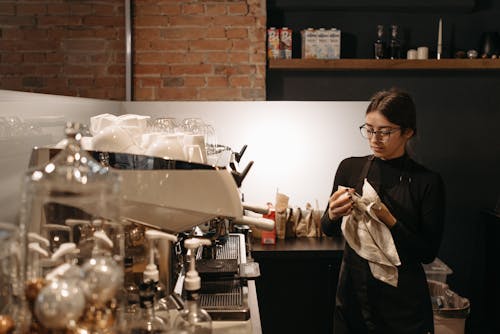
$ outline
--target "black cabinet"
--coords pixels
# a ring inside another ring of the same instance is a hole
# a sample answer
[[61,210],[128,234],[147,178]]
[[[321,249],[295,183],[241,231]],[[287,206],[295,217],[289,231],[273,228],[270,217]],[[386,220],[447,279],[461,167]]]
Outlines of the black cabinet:
[[260,265],[261,276],[256,281],[258,299],[262,329],[263,333],[333,333],[333,314],[335,299],[335,295],[342,256],[343,242],[327,238],[321,240],[308,238],[285,241],[280,241],[277,246],[254,246],[253,257]]

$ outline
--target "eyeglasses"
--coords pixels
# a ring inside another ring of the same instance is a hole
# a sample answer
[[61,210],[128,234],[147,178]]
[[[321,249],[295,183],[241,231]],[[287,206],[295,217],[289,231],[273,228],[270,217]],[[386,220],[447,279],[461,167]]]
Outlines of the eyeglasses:
[[383,141],[387,141],[392,133],[393,133],[402,129],[398,128],[388,128],[376,131],[364,124],[364,125],[360,126],[360,131],[362,136],[367,139],[371,139],[374,136],[379,139]]

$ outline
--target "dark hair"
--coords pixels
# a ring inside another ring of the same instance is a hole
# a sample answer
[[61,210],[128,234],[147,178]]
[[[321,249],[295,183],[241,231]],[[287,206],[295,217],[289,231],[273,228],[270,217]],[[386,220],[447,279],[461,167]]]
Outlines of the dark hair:
[[416,109],[412,98],[408,93],[396,88],[392,88],[389,90],[385,90],[377,92],[371,97],[369,106],[367,107],[366,114],[376,111],[380,112],[384,116],[392,123],[396,124],[401,128],[402,132],[412,129],[415,137],[416,133]]

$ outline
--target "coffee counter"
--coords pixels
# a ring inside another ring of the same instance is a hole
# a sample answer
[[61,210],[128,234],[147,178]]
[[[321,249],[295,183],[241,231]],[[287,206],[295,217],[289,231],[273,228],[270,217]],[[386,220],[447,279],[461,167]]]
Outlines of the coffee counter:
[[326,237],[322,238],[296,238],[283,240],[279,239],[277,240],[275,245],[261,244],[260,240],[254,240],[252,247],[252,253],[254,256],[257,252],[259,256],[274,257],[272,256],[287,257],[307,257],[316,256],[325,257],[337,255],[341,255],[344,249],[345,241],[343,238],[335,238]]
[[256,279],[257,292],[259,304],[262,333],[331,333],[333,329],[333,313],[336,288],[345,241],[341,238],[326,238],[299,238],[283,240],[277,240],[276,245],[262,245],[259,239],[255,239],[252,245],[252,256],[260,265],[261,276]]

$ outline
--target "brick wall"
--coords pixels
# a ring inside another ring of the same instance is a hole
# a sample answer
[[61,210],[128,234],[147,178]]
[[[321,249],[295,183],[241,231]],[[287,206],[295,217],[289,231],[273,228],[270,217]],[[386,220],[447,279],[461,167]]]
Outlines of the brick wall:
[[228,1],[223,0],[179,1],[136,1],[134,11],[134,48],[135,52],[134,71],[135,100],[265,100],[265,61],[266,15],[265,0]]
[[0,89],[5,89],[75,96],[123,100],[125,95],[124,16],[123,1],[55,1],[18,0],[18,1],[0,1]]
[[[174,0],[137,0],[133,2],[133,100],[265,100],[265,49],[266,19],[265,0],[200,0],[196,1]],[[124,1],[115,0],[83,1],[58,0],[44,1],[33,0],[27,1],[0,1],[0,89],[7,89],[75,96],[123,100],[125,96],[125,56]]]

